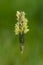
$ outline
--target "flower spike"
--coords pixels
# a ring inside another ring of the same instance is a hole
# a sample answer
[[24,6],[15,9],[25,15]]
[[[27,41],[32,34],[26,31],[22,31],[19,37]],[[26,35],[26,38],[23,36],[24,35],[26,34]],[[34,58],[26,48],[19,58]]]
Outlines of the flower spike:
[[15,24],[15,34],[18,35],[19,35],[20,47],[21,53],[23,53],[24,47],[24,34],[25,34],[29,31],[27,23],[28,23],[28,21],[26,17],[24,16],[26,15],[25,12],[21,11],[17,11],[16,15],[17,19],[18,22]]

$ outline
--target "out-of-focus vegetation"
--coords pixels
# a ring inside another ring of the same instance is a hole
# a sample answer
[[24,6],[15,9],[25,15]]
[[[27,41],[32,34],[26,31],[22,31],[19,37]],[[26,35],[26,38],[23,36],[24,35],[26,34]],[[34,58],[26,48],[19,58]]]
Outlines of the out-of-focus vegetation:
[[[43,65],[43,0],[0,0],[0,65]],[[25,42],[24,47],[25,45],[24,53],[22,55],[20,54],[19,43],[18,36],[15,36],[14,31],[14,26],[17,21],[16,18],[16,12],[17,10],[21,10],[26,12],[26,15],[29,21],[28,25],[29,23],[29,26],[30,32],[25,35]]]

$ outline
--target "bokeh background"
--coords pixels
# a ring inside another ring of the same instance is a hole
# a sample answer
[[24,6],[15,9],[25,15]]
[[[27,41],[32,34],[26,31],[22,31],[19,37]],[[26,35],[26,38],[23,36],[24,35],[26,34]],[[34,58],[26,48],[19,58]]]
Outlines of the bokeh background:
[[[0,65],[43,65],[43,0],[0,0]],[[26,16],[29,21],[28,23],[30,31],[25,35],[25,40],[24,47],[25,45],[24,52],[22,55],[20,52],[19,44],[19,40],[18,36],[15,35],[14,30],[15,23],[17,22],[16,17],[16,11],[18,11],[18,10],[26,12]]]

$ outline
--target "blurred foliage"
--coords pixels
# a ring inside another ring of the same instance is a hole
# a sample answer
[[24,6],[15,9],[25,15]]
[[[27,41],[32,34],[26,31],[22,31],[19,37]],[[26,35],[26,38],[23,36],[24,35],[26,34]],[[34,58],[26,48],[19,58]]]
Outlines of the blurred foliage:
[[[0,65],[43,65],[43,0],[0,0]],[[14,26],[17,21],[16,18],[16,12],[17,10],[21,10],[26,12],[26,17],[27,17],[29,21],[28,25],[29,23],[30,32],[25,35],[25,42],[24,47],[25,45],[24,53],[22,55],[20,54],[19,43],[18,36],[15,36],[14,31]]]

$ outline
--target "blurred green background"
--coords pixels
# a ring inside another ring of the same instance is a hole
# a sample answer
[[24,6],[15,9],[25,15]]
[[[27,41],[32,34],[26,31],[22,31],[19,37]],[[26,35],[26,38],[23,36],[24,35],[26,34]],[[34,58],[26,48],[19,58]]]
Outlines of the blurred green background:
[[[0,0],[0,65],[43,65],[43,0]],[[25,45],[24,52],[22,55],[20,52],[19,43],[18,36],[15,35],[14,30],[15,23],[17,22],[16,17],[16,11],[17,11],[20,10],[26,12],[26,16],[29,21],[29,23],[28,21],[30,31],[25,35],[25,40],[24,47]]]

